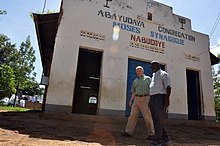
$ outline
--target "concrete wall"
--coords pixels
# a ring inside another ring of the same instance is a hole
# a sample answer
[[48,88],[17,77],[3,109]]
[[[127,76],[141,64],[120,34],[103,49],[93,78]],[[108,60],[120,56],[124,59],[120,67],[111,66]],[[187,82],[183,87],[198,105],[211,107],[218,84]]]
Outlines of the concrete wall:
[[[158,60],[162,63],[166,65],[166,71],[171,75],[172,87],[170,113],[174,115],[188,115],[187,102],[186,75],[186,69],[199,70],[201,82],[201,92],[203,104],[203,115],[209,117],[215,117],[212,80],[209,52],[209,39],[207,35],[191,30],[191,20],[172,13],[172,8],[160,3],[154,2],[146,4],[146,0],[114,0],[108,4],[110,8],[103,7],[106,2],[98,0],[63,0],[63,13],[57,34],[53,58],[49,80],[49,84],[46,103],[46,110],[51,111],[58,111],[58,106],[63,107],[63,112],[71,112],[78,57],[79,47],[95,50],[103,51],[103,55],[101,73],[100,96],[99,109],[100,113],[105,113],[105,111],[113,111],[124,112],[126,105],[127,74],[128,58],[132,58],[144,61]],[[163,28],[166,28],[192,36],[192,39],[177,37],[173,35],[169,35],[159,30]],[[112,40],[113,26],[114,22],[122,24],[118,41]],[[156,36],[157,32],[163,35],[171,36],[182,41],[181,43],[176,43],[160,39]],[[156,41],[161,45],[153,45],[144,43],[144,38],[153,39],[154,43]],[[185,19],[184,30],[180,29],[182,24],[178,21],[180,17]],[[152,21],[147,20],[147,12],[152,13]],[[123,22],[122,17],[133,21],[131,23],[127,22]],[[97,38],[95,39],[85,34],[89,32]],[[123,30],[126,25],[128,30]]]

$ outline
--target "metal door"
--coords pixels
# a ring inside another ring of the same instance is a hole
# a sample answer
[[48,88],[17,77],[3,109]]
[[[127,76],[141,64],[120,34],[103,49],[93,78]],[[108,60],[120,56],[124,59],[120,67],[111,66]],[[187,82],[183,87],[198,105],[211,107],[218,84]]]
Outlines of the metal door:
[[[151,69],[151,63],[149,62],[145,62],[133,59],[128,59],[128,69],[127,84],[127,88],[126,105],[126,109],[125,116],[129,116],[130,114],[131,109],[128,105],[131,98],[131,93],[132,95],[131,90],[132,84],[134,80],[135,79],[137,78],[136,71],[136,67],[140,65],[141,66],[144,68],[144,74],[148,76],[152,77],[152,73],[153,73]],[[165,65],[160,65],[161,69],[163,70],[165,69]],[[141,113],[140,116],[141,118]]]
[[132,95],[131,90],[132,84],[135,78],[137,78],[136,71],[136,67],[140,65],[141,66],[144,68],[144,74],[150,76],[150,77],[152,76],[151,65],[150,63],[136,60],[132,59],[128,59],[128,69],[127,84],[127,89],[126,104],[126,109],[125,116],[129,116],[130,114],[131,109],[128,105],[131,98],[131,93]]

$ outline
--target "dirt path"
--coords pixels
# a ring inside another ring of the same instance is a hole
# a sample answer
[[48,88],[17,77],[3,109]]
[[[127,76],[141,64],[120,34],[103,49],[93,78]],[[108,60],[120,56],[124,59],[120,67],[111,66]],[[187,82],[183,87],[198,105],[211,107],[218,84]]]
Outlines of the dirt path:
[[[15,145],[24,146],[33,146],[37,145],[48,146],[54,146],[58,145],[63,146],[77,145],[81,146],[85,145],[89,146],[108,145],[145,145],[150,145],[150,141],[146,140],[146,130],[144,126],[143,122],[140,118],[136,128],[134,137],[126,138],[120,136],[124,129],[128,118],[105,117],[97,116],[71,115],[59,114],[47,114],[33,112],[25,113],[0,112],[0,145],[7,146]],[[197,146],[220,145],[220,126],[215,127],[187,126],[187,124],[181,124],[173,123],[168,121],[167,131],[171,138],[174,146]]]

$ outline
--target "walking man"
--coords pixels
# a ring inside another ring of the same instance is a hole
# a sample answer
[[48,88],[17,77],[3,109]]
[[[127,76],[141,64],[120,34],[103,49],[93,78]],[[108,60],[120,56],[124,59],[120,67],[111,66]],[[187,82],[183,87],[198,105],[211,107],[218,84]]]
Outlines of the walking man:
[[153,140],[152,141],[152,145],[155,146],[160,146],[163,144],[166,146],[170,145],[171,142],[167,134],[165,129],[164,120],[166,113],[168,106],[169,108],[170,103],[169,99],[171,91],[171,82],[168,73],[160,69],[160,65],[158,61],[153,61],[151,62],[151,66],[153,73],[153,74],[150,86],[150,100],[149,104],[153,121],[154,125],[155,132],[155,136]]
[[154,134],[154,130],[153,123],[150,110],[148,105],[149,103],[150,95],[149,97],[150,90],[149,86],[151,81],[151,78],[150,77],[145,75],[144,72],[144,70],[142,66],[137,66],[136,69],[137,78],[133,81],[131,92],[132,92],[132,96],[130,100],[129,105],[131,108],[131,112],[129,117],[128,120],[125,131],[122,135],[126,137],[132,136],[137,122],[140,111],[141,111],[142,114],[144,119],[147,130],[148,135],[147,139],[150,140],[153,138]]

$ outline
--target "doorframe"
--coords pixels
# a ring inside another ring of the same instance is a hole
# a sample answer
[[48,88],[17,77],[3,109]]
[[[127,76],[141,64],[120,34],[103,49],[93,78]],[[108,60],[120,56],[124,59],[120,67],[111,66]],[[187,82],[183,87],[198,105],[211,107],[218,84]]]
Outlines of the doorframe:
[[[186,67],[185,72],[186,73],[187,71],[188,70],[196,72],[198,72],[198,74],[199,82],[198,80],[199,86],[200,101],[200,110],[201,114],[198,120],[203,120],[205,119],[204,114],[205,113],[204,106],[204,101],[203,90],[201,74],[201,70],[199,70],[192,68]],[[188,89],[187,84],[187,74],[184,75],[186,75],[186,92],[187,106],[187,111],[188,111],[187,115],[189,114],[188,107],[188,94],[187,87]]]
[[72,102],[72,108],[73,110],[74,102],[75,89],[76,85],[77,71],[78,67],[79,55],[80,50],[85,50],[91,52],[89,51],[99,52],[103,55],[101,55],[100,68],[100,77],[99,86],[98,101],[97,106],[96,115],[98,115],[100,110],[101,92],[102,86],[103,66],[103,58],[104,50],[102,49],[94,48],[86,46],[80,45],[78,48],[77,54],[78,53],[76,60],[75,69],[75,74],[74,78],[75,77],[73,89]]

